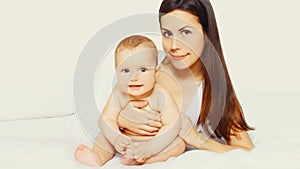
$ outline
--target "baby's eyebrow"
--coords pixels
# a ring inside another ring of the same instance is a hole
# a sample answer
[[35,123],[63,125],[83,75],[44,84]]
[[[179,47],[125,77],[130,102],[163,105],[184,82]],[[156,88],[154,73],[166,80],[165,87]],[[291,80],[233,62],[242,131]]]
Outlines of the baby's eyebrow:
[[156,70],[156,67],[150,66],[142,66],[138,68],[139,70],[144,69],[146,69],[148,71],[152,70]]
[[155,70],[155,67],[151,67],[147,69],[154,70]]
[[149,66],[142,66],[139,68],[143,68],[144,67],[148,69],[155,69],[157,67]]

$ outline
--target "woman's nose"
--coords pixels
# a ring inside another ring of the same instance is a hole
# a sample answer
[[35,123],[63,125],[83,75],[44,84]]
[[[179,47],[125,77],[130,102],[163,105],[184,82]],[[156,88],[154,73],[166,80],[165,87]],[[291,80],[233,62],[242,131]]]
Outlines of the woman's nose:
[[178,39],[175,38],[177,37],[173,37],[171,41],[171,50],[175,51],[179,49],[180,49],[180,41],[179,43]]

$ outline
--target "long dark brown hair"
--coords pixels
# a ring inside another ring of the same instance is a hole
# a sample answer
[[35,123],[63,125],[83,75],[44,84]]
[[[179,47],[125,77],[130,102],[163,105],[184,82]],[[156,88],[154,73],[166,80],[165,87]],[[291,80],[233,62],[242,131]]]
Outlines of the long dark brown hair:
[[212,137],[224,138],[227,142],[230,142],[230,136],[235,135],[234,132],[253,130],[246,122],[244,117],[242,108],[238,100],[232,85],[226,65],[223,54],[220,40],[217,25],[212,6],[208,0],[163,0],[163,1],[160,7],[159,22],[163,15],[164,15],[175,10],[182,10],[190,13],[198,17],[198,21],[202,25],[205,36],[205,46],[200,58],[202,66],[200,70],[204,78],[204,89],[201,110],[197,123],[201,125],[204,130]]

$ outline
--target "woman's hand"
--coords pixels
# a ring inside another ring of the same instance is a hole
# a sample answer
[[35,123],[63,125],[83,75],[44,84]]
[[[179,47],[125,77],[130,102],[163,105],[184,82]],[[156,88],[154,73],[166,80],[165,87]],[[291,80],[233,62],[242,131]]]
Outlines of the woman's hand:
[[159,117],[159,113],[158,112],[156,116],[149,117],[149,116],[144,118],[146,119],[140,121],[142,121],[143,122],[138,122],[130,120],[121,115],[119,115],[118,120],[118,124],[121,129],[122,127],[125,133],[125,134],[132,135],[138,135],[151,136],[155,136],[159,130],[162,126],[162,124],[158,117]]

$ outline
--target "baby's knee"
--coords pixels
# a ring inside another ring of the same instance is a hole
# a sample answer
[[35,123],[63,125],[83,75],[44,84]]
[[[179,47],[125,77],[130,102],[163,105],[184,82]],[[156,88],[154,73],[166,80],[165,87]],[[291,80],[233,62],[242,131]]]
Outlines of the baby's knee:
[[174,157],[178,156],[184,152],[186,147],[185,144],[185,142],[179,137],[177,137],[171,144],[158,154],[159,155],[167,156],[170,157]]
[[178,142],[177,146],[173,147],[178,151],[175,152],[179,153],[175,156],[177,156],[181,154],[185,151],[186,145],[183,139],[180,138],[181,141]]
[[159,162],[165,161],[172,157],[176,157],[182,154],[185,150],[185,142],[184,142],[180,137],[176,138],[174,142],[169,145],[165,150],[156,155],[151,157],[144,162],[148,164],[148,163]]

